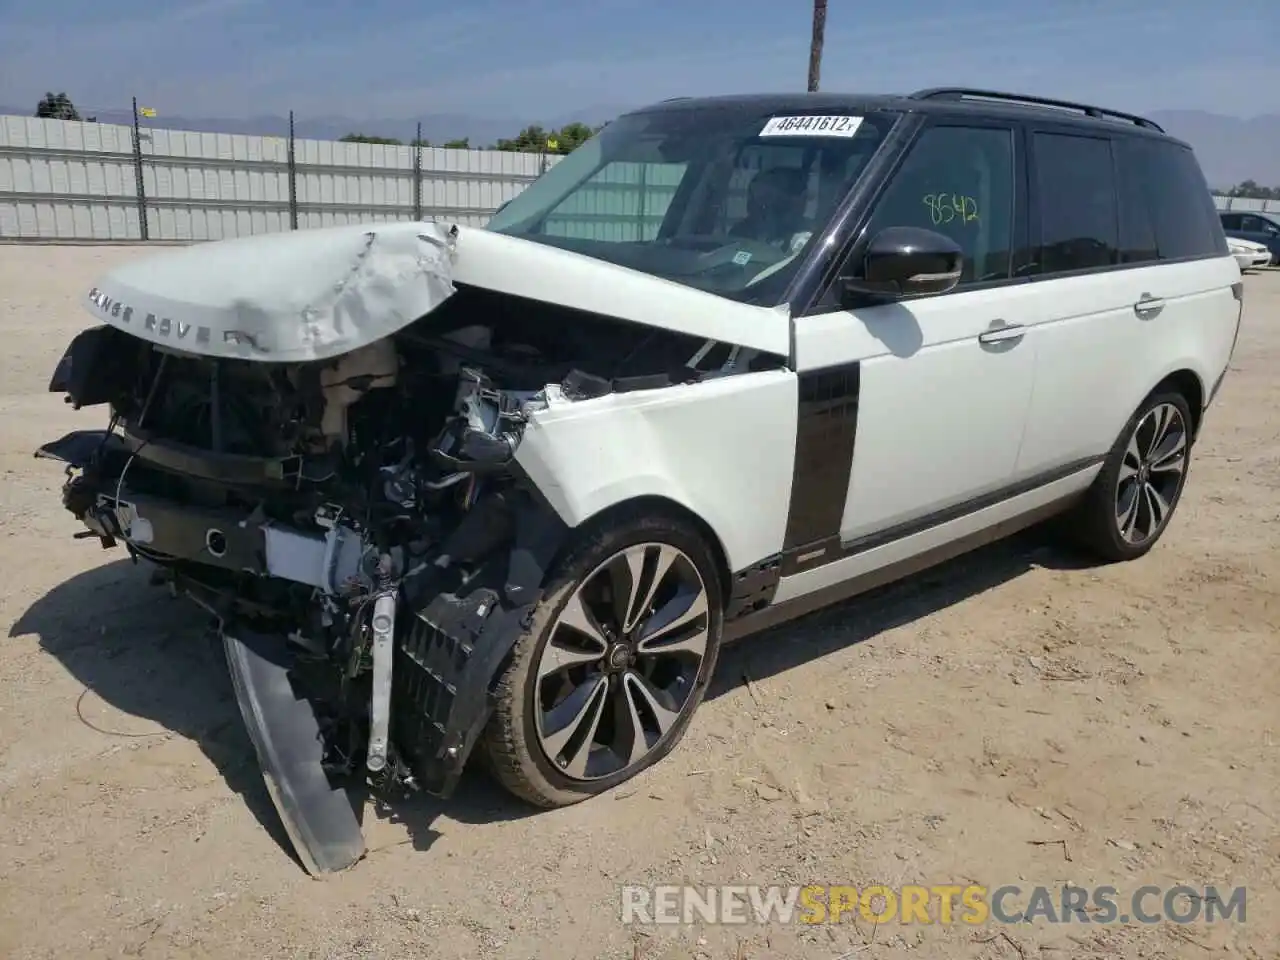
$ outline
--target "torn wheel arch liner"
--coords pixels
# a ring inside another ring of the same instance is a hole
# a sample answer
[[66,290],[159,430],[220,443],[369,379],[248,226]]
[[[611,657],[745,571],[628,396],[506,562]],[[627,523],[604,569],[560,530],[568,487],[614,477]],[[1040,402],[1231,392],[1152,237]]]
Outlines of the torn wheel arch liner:
[[494,707],[489,695],[514,647],[529,625],[549,578],[574,533],[527,479],[518,465],[513,465],[522,495],[513,506],[513,530],[504,552],[489,556],[487,573],[464,595],[436,593],[424,605],[412,604],[411,624],[396,639],[397,667],[393,673],[393,701],[402,707],[392,717],[392,734],[425,791],[445,798],[450,797]]

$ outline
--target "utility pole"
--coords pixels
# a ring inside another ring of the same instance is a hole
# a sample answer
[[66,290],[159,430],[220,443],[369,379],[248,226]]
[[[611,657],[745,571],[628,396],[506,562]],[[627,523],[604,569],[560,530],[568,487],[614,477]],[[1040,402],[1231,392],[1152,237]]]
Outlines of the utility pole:
[[149,240],[149,229],[143,167],[143,156],[141,146],[140,115],[136,97],[132,97],[133,117],[133,157],[136,186],[136,200],[139,222],[139,239],[145,242]]
[[814,0],[811,46],[808,73],[808,84],[807,88],[809,92],[818,92],[819,86],[821,61],[823,49],[827,6],[827,0]]

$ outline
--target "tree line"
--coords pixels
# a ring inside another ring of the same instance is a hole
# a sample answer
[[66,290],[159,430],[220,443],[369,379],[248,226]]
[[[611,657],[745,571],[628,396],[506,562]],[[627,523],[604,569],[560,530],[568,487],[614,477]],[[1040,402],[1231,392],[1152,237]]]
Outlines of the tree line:
[[81,117],[68,95],[64,92],[54,93],[48,91],[38,103],[35,114],[36,118],[42,118],[74,121],[97,122],[96,117]]
[[[548,130],[539,125],[530,125],[519,132],[513,139],[499,139],[496,143],[484,146],[473,146],[468,138],[457,139],[435,144],[427,140],[410,140],[407,145],[426,147],[438,146],[447,149],[484,149],[511,152],[566,154],[571,152],[602,129],[603,125],[594,128],[584,123],[576,122],[565,125],[557,130]],[[403,145],[403,141],[393,138],[375,136],[362,133],[349,133],[339,138],[340,142],[392,145]]]
[[1268,200],[1280,200],[1280,186],[1270,187],[1261,186],[1252,179],[1241,182],[1222,193],[1226,197]]
[[[512,138],[500,139],[494,144],[473,147],[469,138],[454,139],[438,144],[425,140],[410,140],[408,145],[426,147],[439,146],[446,149],[484,149],[515,152],[566,154],[571,152],[600,130],[604,125],[595,128],[575,121],[556,130],[548,130],[539,125],[529,125]],[[35,113],[36,118],[96,122],[96,117],[82,117],[66,92],[47,92],[38,102]],[[353,132],[338,138],[342,142],[366,143],[389,145],[404,145],[400,139],[365,134],[361,132]]]

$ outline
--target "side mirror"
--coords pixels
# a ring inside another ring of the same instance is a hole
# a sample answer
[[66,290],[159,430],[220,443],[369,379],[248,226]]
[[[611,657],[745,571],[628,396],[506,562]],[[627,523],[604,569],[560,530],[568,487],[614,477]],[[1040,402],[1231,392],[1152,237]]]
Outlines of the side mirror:
[[852,273],[841,278],[843,289],[847,292],[892,300],[947,293],[956,287],[961,277],[964,259],[962,248],[948,237],[930,230],[913,227],[889,227],[875,235],[867,247],[860,263],[852,265]]

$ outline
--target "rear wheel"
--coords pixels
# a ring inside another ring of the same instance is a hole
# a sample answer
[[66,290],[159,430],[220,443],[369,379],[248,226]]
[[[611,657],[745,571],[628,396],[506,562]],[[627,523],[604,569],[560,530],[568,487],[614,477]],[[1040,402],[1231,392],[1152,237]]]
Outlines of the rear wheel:
[[1151,395],[1131,418],[1109,454],[1103,468],[1076,512],[1076,535],[1081,544],[1108,561],[1133,560],[1147,553],[1164,533],[1180,499],[1187,477],[1192,442],[1190,409],[1185,398],[1178,392],[1161,390]]
[[567,556],[497,686],[495,711],[483,737],[490,773],[508,790],[531,803],[544,807],[565,806],[614,787],[662,759],[677,745],[703,697],[717,658],[722,617],[718,569],[703,539],[683,522],[660,517],[633,517],[586,538]]

